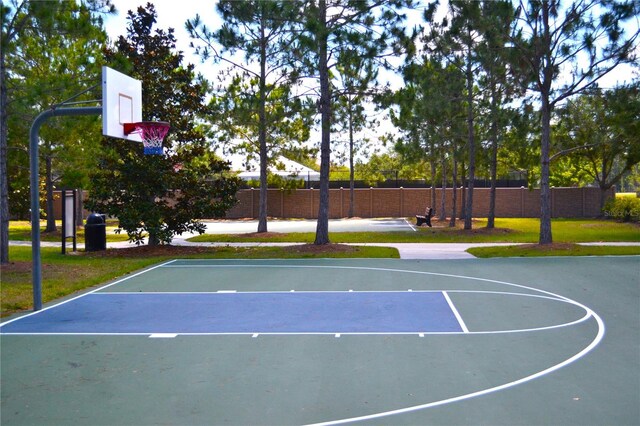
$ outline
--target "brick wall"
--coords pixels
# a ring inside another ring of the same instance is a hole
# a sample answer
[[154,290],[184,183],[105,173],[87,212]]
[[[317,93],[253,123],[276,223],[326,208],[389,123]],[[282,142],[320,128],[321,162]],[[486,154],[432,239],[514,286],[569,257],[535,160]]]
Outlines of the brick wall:
[[[371,188],[354,190],[354,217],[385,217],[412,216],[423,213],[430,203],[430,188]],[[269,189],[268,194],[268,215],[273,217],[294,218],[316,218],[319,200],[319,189],[300,189],[289,192],[285,190]],[[552,188],[552,217],[596,217],[600,215],[600,188]],[[540,189],[514,188],[496,188],[496,217],[540,217]],[[228,213],[227,218],[256,218],[258,213],[259,190],[255,189],[240,190],[237,197],[241,202]],[[349,209],[349,189],[330,189],[329,218],[341,218],[347,216]],[[475,188],[474,193],[473,213],[475,217],[487,217],[489,209],[489,188]],[[453,190],[448,187],[445,194],[445,206],[448,217],[451,213]],[[442,189],[436,189],[436,202],[434,208],[439,215],[441,202]],[[462,190],[457,188],[457,209],[459,214],[462,208]],[[612,189],[607,192],[607,198],[614,196],[616,190]]]
[[[431,204],[430,188],[371,188],[354,190],[354,217],[400,217],[424,214],[426,207]],[[316,218],[319,206],[319,189],[298,189],[293,191],[270,189],[268,193],[268,215],[272,217],[289,218]],[[552,188],[552,217],[600,217],[600,188]],[[496,217],[539,217],[540,209],[540,191],[536,189],[530,190],[526,188],[496,188]],[[259,210],[259,189],[248,189],[238,191],[237,196],[239,203],[227,213],[227,218],[257,218]],[[349,189],[330,189],[329,218],[342,218],[348,216],[350,199]],[[489,208],[489,188],[474,188],[473,217],[487,217]],[[450,216],[451,212],[453,189],[447,188],[445,195],[446,215]],[[436,204],[432,206],[438,215],[441,204],[442,189],[436,189]],[[457,188],[457,210],[459,215],[462,208],[462,190]],[[59,194],[55,203],[56,218],[60,220],[61,214]],[[607,198],[615,196],[615,189],[607,191]]]

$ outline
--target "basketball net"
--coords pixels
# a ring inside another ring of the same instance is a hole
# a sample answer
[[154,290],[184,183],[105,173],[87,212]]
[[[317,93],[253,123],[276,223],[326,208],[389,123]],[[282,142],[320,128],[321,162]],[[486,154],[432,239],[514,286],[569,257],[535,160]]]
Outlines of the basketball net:
[[170,128],[169,122],[139,122],[137,123],[124,123],[124,134],[132,134],[130,133],[140,134],[144,148],[144,155],[163,155],[163,141]]

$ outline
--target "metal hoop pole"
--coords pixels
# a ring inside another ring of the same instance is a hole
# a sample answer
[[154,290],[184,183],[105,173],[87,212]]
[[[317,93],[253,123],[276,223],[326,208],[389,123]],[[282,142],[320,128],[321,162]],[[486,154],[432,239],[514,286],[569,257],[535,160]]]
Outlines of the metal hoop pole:
[[77,108],[65,108],[51,109],[44,111],[37,116],[32,124],[30,131],[30,147],[29,151],[30,159],[30,190],[31,212],[32,260],[32,277],[33,291],[34,311],[42,310],[42,285],[41,264],[40,241],[39,200],[39,131],[42,124],[51,117],[60,116],[102,115],[102,107],[79,107]]

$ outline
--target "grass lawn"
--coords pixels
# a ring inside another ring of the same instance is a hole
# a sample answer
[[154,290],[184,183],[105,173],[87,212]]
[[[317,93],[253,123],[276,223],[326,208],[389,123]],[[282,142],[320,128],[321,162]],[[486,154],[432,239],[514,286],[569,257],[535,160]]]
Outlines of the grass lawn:
[[509,246],[478,247],[468,249],[467,252],[479,258],[506,257],[530,257],[553,256],[599,256],[622,255],[640,255],[640,246],[585,246],[576,244],[564,243],[555,243],[548,246],[543,246],[536,244],[529,244]]
[[[463,230],[461,220],[456,228],[449,228],[447,223],[443,224],[435,220],[433,228],[423,227],[417,228],[417,232],[354,232],[330,233],[330,238],[333,243],[429,243],[496,242],[537,243],[539,236],[539,220],[530,218],[498,218],[495,222],[496,228],[492,230],[486,229],[486,219],[478,219],[474,221],[474,230]],[[622,223],[611,220],[583,219],[552,219],[552,230],[554,241],[562,243],[587,242],[640,242],[640,224]],[[253,233],[251,234],[204,234],[192,238],[188,241],[199,242],[314,242],[315,233],[269,233],[263,236]]]
[[[9,241],[31,241],[31,223],[28,221],[10,221],[9,232]],[[57,231],[53,232],[44,232],[46,225],[46,221],[41,221],[41,241],[52,242],[61,242],[61,221],[56,221]],[[114,231],[117,227],[117,221],[108,220],[106,229],[107,235],[107,242],[127,241],[127,233],[115,234]],[[76,237],[78,242],[84,242],[84,227],[78,227]]]
[[[62,255],[58,248],[42,248],[42,298],[45,303],[106,282],[148,266],[167,260],[177,258],[220,258],[224,259],[271,258],[399,258],[398,252],[395,248],[377,247],[359,247],[336,245],[318,247],[305,245],[286,247],[263,247],[241,248],[225,247],[217,248],[161,246],[153,248],[141,247],[86,253],[82,252],[71,255]],[[2,281],[0,289],[1,310],[0,315],[4,316],[33,307],[31,251],[30,247],[11,246],[9,252],[11,264],[0,266]]]

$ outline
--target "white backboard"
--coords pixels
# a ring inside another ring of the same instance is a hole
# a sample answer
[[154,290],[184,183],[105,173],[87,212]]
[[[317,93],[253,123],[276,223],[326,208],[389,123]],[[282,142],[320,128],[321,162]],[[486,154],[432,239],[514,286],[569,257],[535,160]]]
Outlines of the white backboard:
[[107,136],[140,142],[142,137],[138,134],[133,134],[125,135],[123,129],[123,124],[126,123],[142,122],[142,82],[103,65],[102,70],[102,104],[103,134]]

